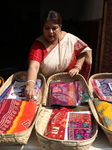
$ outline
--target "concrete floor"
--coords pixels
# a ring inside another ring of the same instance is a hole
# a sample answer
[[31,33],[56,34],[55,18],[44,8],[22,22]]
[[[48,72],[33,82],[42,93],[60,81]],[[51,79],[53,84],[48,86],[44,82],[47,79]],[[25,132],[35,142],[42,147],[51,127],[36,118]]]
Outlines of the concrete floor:
[[105,134],[101,128],[99,126],[99,131],[96,139],[92,144],[89,150],[112,150],[112,143],[111,145],[107,138]]
[[[99,127],[99,131],[98,135],[96,139],[92,144],[89,150],[112,150],[112,144],[110,144],[102,129]],[[24,146],[23,150],[42,150],[38,147],[37,142],[37,138],[35,134],[35,131],[33,131],[27,145]],[[0,146],[0,150],[20,150],[21,148],[21,146],[17,146],[13,145],[15,146]]]

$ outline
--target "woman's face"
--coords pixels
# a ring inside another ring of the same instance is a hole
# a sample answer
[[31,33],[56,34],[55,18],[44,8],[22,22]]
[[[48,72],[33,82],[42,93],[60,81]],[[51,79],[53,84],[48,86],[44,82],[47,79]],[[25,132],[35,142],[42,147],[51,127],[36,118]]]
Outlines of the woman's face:
[[43,29],[43,34],[47,41],[49,42],[53,42],[58,40],[60,32],[61,32],[61,27],[53,21],[51,20],[49,20],[44,24]]

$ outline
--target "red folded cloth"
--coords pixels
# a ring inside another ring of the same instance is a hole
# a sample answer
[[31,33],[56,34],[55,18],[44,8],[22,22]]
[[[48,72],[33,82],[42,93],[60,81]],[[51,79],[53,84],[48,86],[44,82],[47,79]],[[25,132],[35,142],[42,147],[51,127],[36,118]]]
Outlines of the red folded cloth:
[[31,125],[34,119],[36,111],[36,104],[32,103],[34,102],[25,101],[27,100],[15,99],[2,99],[2,101],[0,105],[0,134],[4,134],[15,133],[23,131],[29,128]]

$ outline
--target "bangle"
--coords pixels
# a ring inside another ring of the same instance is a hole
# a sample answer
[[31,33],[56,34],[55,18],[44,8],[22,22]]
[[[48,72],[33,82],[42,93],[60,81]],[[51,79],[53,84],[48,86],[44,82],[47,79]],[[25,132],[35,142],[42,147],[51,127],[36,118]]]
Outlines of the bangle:
[[35,85],[35,81],[33,80],[30,80],[26,81],[26,85],[28,82],[33,82]]
[[76,67],[80,70],[79,71],[81,70],[81,66],[77,64],[74,66]]

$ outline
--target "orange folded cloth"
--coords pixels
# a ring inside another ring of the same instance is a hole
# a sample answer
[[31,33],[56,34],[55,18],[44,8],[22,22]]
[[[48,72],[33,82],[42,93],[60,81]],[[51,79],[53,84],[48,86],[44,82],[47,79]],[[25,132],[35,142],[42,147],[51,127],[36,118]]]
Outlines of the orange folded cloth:
[[26,100],[16,99],[2,99],[2,101],[0,105],[0,134],[7,134],[20,132],[25,130],[29,128],[31,125],[34,119],[36,111],[36,104],[35,104],[32,102]]

